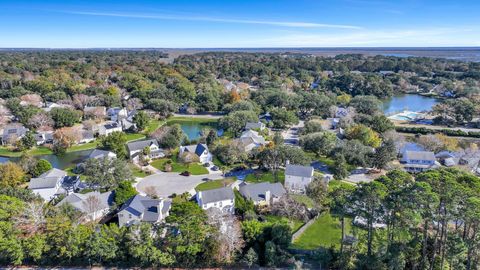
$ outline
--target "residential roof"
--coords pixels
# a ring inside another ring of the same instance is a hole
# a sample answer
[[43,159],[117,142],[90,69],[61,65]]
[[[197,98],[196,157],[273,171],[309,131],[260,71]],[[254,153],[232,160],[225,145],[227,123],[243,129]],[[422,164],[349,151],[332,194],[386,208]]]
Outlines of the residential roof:
[[198,156],[201,156],[204,152],[206,149],[208,152],[208,148],[207,145],[198,143],[200,144],[194,145],[183,146],[185,151],[192,153],[194,153]]
[[32,178],[29,183],[29,189],[36,189],[53,188],[66,176],[66,172],[65,171],[54,168],[35,178]]
[[425,151],[410,151],[406,150],[404,154],[404,159],[417,160],[425,160],[436,161],[435,156],[433,152]]
[[245,126],[245,129],[261,129],[265,127],[265,124],[259,121],[260,122],[247,122]]
[[[138,217],[142,217],[142,220],[148,222],[154,222],[158,220],[160,214],[165,215],[169,210],[171,206],[171,202],[169,201],[158,199],[153,199],[147,196],[135,195],[125,202],[121,208],[120,208],[119,212],[125,210],[134,215]],[[163,200],[163,205],[162,210],[158,208]]]
[[306,177],[310,177],[313,175],[314,169],[313,167],[309,166],[295,165],[291,164],[287,164],[285,172],[285,175],[295,176]]
[[247,130],[242,133],[240,137],[243,138],[244,138],[248,137],[253,139],[255,143],[260,144],[265,144],[265,140],[263,136],[259,135],[259,133],[255,131],[251,130]]
[[243,196],[256,202],[266,200],[265,195],[267,191],[270,191],[271,196],[275,197],[279,197],[283,196],[286,192],[281,183],[273,183],[263,182],[261,183],[253,184],[249,184],[241,186],[239,191]]
[[111,122],[106,124],[103,126],[107,129],[115,129],[121,127],[117,122]]
[[90,153],[89,158],[100,158],[107,157],[111,154],[115,155],[116,156],[113,152],[104,150],[96,149],[95,149]]
[[157,146],[158,148],[158,143],[156,140],[152,139],[148,140],[144,140],[127,143],[127,147],[130,152],[145,149],[143,148],[148,147],[152,145],[152,144]]
[[222,187],[224,188],[213,189],[209,190],[201,191],[199,193],[201,197],[202,203],[208,203],[221,201],[226,200],[233,200],[234,198],[234,194],[232,188],[228,187]]
[[11,136],[15,136],[19,137],[25,135],[28,130],[27,128],[26,128],[22,125],[18,123],[14,123],[16,124],[11,124],[4,127],[3,132],[3,139],[6,140]]
[[96,191],[83,194],[77,193],[73,193],[69,195],[59,202],[57,206],[59,206],[68,203],[72,205],[76,209],[84,213],[88,213],[94,211],[88,204],[88,198],[93,197],[97,199],[99,205],[95,207],[95,211],[108,208],[114,204],[114,193],[111,191],[103,193],[102,193]]

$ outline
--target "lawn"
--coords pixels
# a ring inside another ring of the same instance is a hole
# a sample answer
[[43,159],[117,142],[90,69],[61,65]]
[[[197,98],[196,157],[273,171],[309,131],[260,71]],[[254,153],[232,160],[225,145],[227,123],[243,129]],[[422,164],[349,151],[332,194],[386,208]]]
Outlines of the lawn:
[[147,137],[143,134],[133,133],[128,133],[126,134],[127,142],[128,142],[140,140],[145,138]]
[[210,190],[212,189],[221,188],[226,186],[234,182],[234,179],[230,178],[226,178],[224,179],[209,181],[204,182],[196,186],[195,189],[197,192],[200,191]]
[[290,197],[294,199],[296,202],[305,204],[308,208],[312,208],[314,207],[314,203],[313,200],[306,195],[300,194],[291,194]]
[[129,168],[130,168],[134,177],[143,178],[149,175],[148,173],[142,170],[138,167],[133,164],[129,164]]
[[174,116],[169,118],[168,117],[167,123],[169,124],[185,122],[196,123],[211,123],[218,122],[218,119],[212,118],[208,118],[190,117],[178,117]]
[[[30,150],[26,151],[26,153],[27,153],[34,156],[39,155],[45,155],[52,154],[52,152],[49,148],[41,146],[37,146],[39,147],[35,147]],[[0,156],[7,157],[20,157],[25,152],[18,151],[14,151],[10,150],[6,147],[2,147],[4,146],[0,147]]]
[[[317,248],[322,247],[328,248],[332,246],[339,248],[341,239],[341,227],[339,219],[334,217],[329,214],[323,214],[292,244],[292,248],[299,249],[312,250]],[[352,220],[349,218],[345,218],[345,224],[346,234],[351,234],[352,229],[351,224]]]
[[148,135],[152,133],[161,126],[165,124],[166,122],[167,121],[159,120],[151,120],[144,131],[142,132],[147,135]]
[[277,173],[278,181],[276,181],[274,176],[272,172],[256,172],[252,174],[250,174],[246,177],[245,181],[252,183],[268,182],[273,183],[277,182],[284,183],[285,179],[285,175],[283,171],[278,171]]
[[95,149],[97,146],[97,141],[92,141],[94,142],[91,142],[83,144],[74,145],[67,149],[66,152],[73,152],[86,150]]
[[299,220],[291,220],[285,217],[276,216],[272,215],[266,215],[265,217],[268,222],[273,223],[287,223],[291,227],[292,233],[296,232],[298,229],[304,225],[304,222]]
[[209,173],[208,169],[199,164],[194,163],[188,165],[177,162],[176,156],[171,157],[173,158],[164,158],[155,160],[149,164],[160,170],[165,171],[165,164],[170,161],[171,163],[172,168],[172,172],[179,172],[188,171],[193,175],[200,175],[207,174]]

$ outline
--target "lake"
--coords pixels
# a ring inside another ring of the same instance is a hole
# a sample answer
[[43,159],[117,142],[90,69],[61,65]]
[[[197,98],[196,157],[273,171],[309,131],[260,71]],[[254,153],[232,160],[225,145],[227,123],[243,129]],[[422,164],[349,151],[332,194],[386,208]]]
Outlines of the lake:
[[203,129],[213,129],[217,131],[217,136],[222,136],[223,134],[223,130],[219,129],[218,130],[218,126],[217,122],[207,122],[189,121],[185,121],[181,120],[183,121],[172,121],[167,124],[169,125],[178,124],[180,125],[182,130],[187,136],[189,140],[197,140],[201,137],[201,133]]
[[383,101],[383,111],[385,115],[390,115],[401,112],[406,111],[418,112],[423,111],[430,111],[435,104],[440,103],[438,99],[431,97],[413,94],[406,94],[404,95],[394,96]]
[[[85,150],[81,151],[71,152],[60,156],[54,155],[55,154],[35,156],[35,158],[48,160],[52,165],[55,168],[61,169],[65,169],[76,165],[87,159],[90,154],[93,150]],[[10,161],[15,162],[21,159],[16,157],[14,158],[0,157],[0,163],[4,163]]]

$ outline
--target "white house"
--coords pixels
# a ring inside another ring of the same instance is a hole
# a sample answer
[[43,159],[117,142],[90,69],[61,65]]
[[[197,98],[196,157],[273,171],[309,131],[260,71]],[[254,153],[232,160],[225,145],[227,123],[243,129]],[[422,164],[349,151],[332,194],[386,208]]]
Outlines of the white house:
[[263,130],[266,128],[265,124],[263,122],[257,121],[259,122],[247,122],[245,126],[245,130],[250,130],[254,129]]
[[277,183],[261,182],[263,183],[241,185],[239,191],[246,199],[252,200],[255,205],[269,205],[277,201],[286,194],[286,190],[284,188],[281,183]]
[[258,134],[258,132],[252,130],[248,130],[244,132],[243,132],[239,139],[234,140],[243,148],[245,152],[249,152],[250,151],[254,148],[262,146],[266,144],[267,143],[264,138],[264,137]]
[[92,158],[99,159],[104,158],[106,157],[110,159],[114,159],[117,158],[117,155],[114,153],[110,151],[102,150],[98,149],[94,149],[90,154],[88,157],[88,158]]
[[433,152],[425,151],[410,151],[406,150],[402,157],[401,162],[404,168],[407,172],[411,172],[413,173],[417,172],[421,172],[437,167],[435,154]]
[[234,213],[234,205],[235,197],[233,191],[231,187],[224,187],[222,188],[200,191],[196,194],[196,200],[198,204],[202,209],[206,210],[213,207],[221,210],[226,213]]
[[285,172],[285,185],[286,189],[292,192],[296,192],[301,193],[305,192],[306,187],[313,181],[314,169],[313,167],[309,166],[287,164]]
[[151,139],[149,140],[144,140],[127,143],[127,150],[128,148],[130,158],[132,159],[136,158],[147,146],[150,150],[150,154],[147,156],[152,159],[155,158],[160,158],[165,156],[163,149],[160,148],[158,144],[157,140]]
[[198,145],[180,146],[179,156],[180,155],[182,155],[187,152],[189,153],[193,153],[197,155],[200,163],[207,163],[212,161],[213,157],[208,148],[206,144],[196,144]]
[[110,120],[116,122],[120,120],[124,119],[128,117],[128,113],[126,109],[124,108],[115,107],[113,108],[109,108],[107,111],[107,116],[110,117]]
[[41,197],[46,201],[52,200],[58,193],[64,179],[67,175],[65,171],[54,168],[35,178],[32,178],[29,183],[29,187],[33,192]]
[[84,193],[86,194],[76,193],[72,193],[59,202],[56,206],[60,206],[67,203],[74,207],[77,210],[83,213],[85,215],[81,218],[86,221],[94,221],[103,217],[110,212],[111,207],[114,205],[114,193],[111,191],[102,193],[95,191],[94,192]]
[[157,223],[161,222],[169,215],[169,211],[171,206],[171,202],[161,199],[153,199],[147,196],[135,195],[122,205],[118,213],[118,221],[120,227],[124,226],[128,226],[142,222]]
[[100,126],[99,129],[99,135],[109,136],[111,133],[116,132],[120,132],[123,130],[121,125],[119,123],[115,122],[111,122]]

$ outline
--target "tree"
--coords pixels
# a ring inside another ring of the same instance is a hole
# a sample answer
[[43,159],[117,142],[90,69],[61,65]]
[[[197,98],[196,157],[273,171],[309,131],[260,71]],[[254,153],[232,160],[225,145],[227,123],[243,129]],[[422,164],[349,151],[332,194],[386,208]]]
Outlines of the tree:
[[19,142],[19,145],[20,143],[19,149],[24,150],[30,149],[35,146],[36,146],[36,141],[34,133],[32,131],[28,131],[25,135],[24,138],[23,136]]
[[51,117],[55,123],[55,128],[70,127],[74,125],[74,124],[79,122],[81,117],[79,112],[71,109],[65,108],[53,108],[50,112]]
[[347,163],[344,156],[341,154],[339,153],[334,155],[334,163],[331,169],[335,179],[342,180],[346,178],[348,176],[349,172],[347,168]]
[[354,186],[342,182],[339,186],[333,188],[329,195],[331,199],[330,204],[330,208],[333,214],[340,216],[341,229],[341,233],[340,252],[342,254],[344,249],[345,235],[345,216],[349,213],[351,201],[351,197],[355,188]]
[[141,131],[145,129],[148,125],[150,121],[150,118],[147,113],[143,111],[140,111],[136,113],[133,118],[133,121],[136,125],[137,129]]
[[215,156],[219,158],[219,159],[223,164],[228,165],[232,165],[234,164],[243,162],[247,160],[248,156],[247,154],[238,143],[233,142],[229,142],[231,143],[219,144],[214,148],[213,152]]
[[381,103],[375,96],[356,96],[351,100],[350,105],[355,108],[356,112],[359,113],[369,115],[374,115],[379,112]]
[[322,121],[319,119],[311,119],[313,120],[306,121],[303,128],[301,129],[301,133],[302,135],[306,135],[311,133],[315,133],[323,131]]
[[33,117],[28,120],[28,126],[29,126],[35,129],[42,130],[47,130],[53,128],[54,124],[55,124],[53,120],[48,113],[44,112],[40,112],[32,116]]
[[237,137],[242,130],[244,129],[247,122],[257,122],[258,118],[257,114],[253,111],[233,111],[226,116],[220,119],[219,123],[220,127],[221,127],[227,131],[231,132],[234,136],[235,137]]
[[217,131],[213,129],[210,129],[207,135],[206,139],[206,143],[208,146],[212,146],[216,140],[217,138]]
[[129,180],[133,180],[133,176],[131,171],[129,167],[124,160],[118,159],[111,159],[107,157],[99,159],[90,158],[85,163],[84,175],[86,176],[85,182],[95,189],[108,188],[116,188],[122,181]]
[[130,181],[121,181],[118,185],[117,189],[115,191],[115,195],[114,199],[115,203],[119,206],[126,202],[129,199],[134,196],[138,194],[138,193]]
[[128,156],[127,151],[125,146],[127,142],[127,138],[125,133],[116,131],[117,132],[113,132],[107,136],[100,136],[98,142],[99,140],[99,147],[105,150],[109,150],[113,152],[118,156],[116,157],[125,158]]
[[395,126],[386,116],[382,114],[383,115],[374,115],[369,122],[368,125],[371,128],[376,132],[381,133],[383,133],[389,130],[393,130],[395,127]]
[[395,159],[396,155],[396,150],[394,142],[391,140],[385,140],[382,145],[378,148],[376,150],[374,154],[373,155],[372,161],[372,165],[377,168],[385,168],[385,167],[388,163],[389,162]]
[[346,135],[347,139],[352,140],[358,140],[364,144],[364,145],[376,148],[380,146],[381,142],[381,140],[377,133],[371,129],[366,126],[361,124],[357,124],[347,129]]
[[15,187],[25,181],[25,173],[20,166],[16,164],[11,162],[6,162],[8,163],[0,164],[0,186],[1,188],[8,187]]
[[299,122],[298,118],[293,111],[289,111],[285,109],[281,108],[273,108],[270,112],[272,119],[273,127],[281,129],[283,129],[290,125],[296,124]]
[[150,109],[155,111],[159,113],[161,116],[166,117],[178,110],[178,106],[174,102],[162,99],[151,99],[146,101],[146,106]]
[[329,155],[336,145],[337,139],[336,134],[329,132],[316,132],[318,133],[313,133],[305,135],[300,138],[300,144],[304,150],[314,152],[317,156],[324,155]]
[[316,176],[312,182],[306,187],[306,192],[307,196],[311,198],[315,204],[315,207],[320,211],[321,211],[325,208],[327,201],[327,193],[328,193],[326,184],[322,177],[318,177]]
[[33,177],[37,177],[53,168],[51,164],[48,160],[43,159],[39,159],[36,163],[35,165],[30,172],[32,176]]
[[163,126],[157,129],[151,136],[156,139],[159,142],[160,146],[169,149],[173,149],[180,146],[183,142],[185,140],[186,136],[181,127],[178,123],[170,126]]
[[60,154],[65,153],[67,149],[80,140],[81,135],[81,131],[78,128],[74,127],[65,127],[63,128],[57,129],[53,135],[54,145],[54,149],[53,149],[55,153]]
[[254,249],[253,248],[249,248],[247,252],[243,257],[243,259],[242,261],[250,268],[256,264],[258,263],[258,256]]

